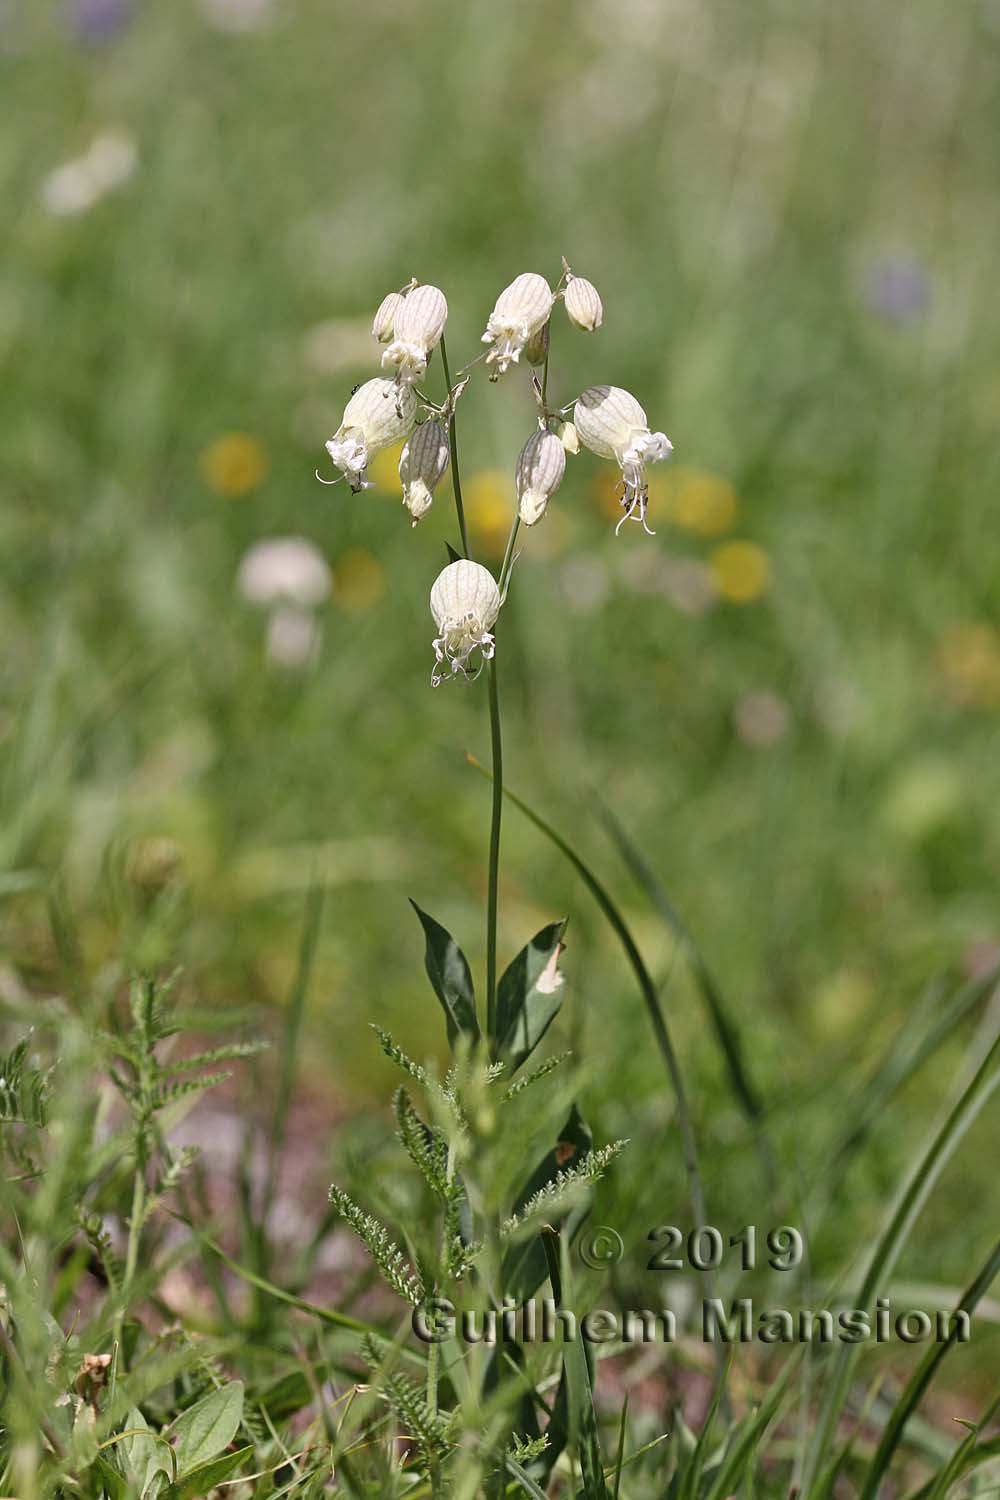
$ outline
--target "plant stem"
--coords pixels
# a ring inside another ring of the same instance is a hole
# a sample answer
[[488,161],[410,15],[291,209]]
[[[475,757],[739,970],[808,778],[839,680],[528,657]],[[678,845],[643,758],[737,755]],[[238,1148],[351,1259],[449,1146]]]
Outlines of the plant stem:
[[468,558],[470,554],[461,485],[456,432],[455,413],[450,403],[452,385],[447,356],[445,339],[442,334],[440,345],[443,371],[448,390],[449,407],[448,428],[449,445],[453,490],[463,556]]
[[496,1057],[497,1045],[496,1027],[497,993],[497,920],[500,838],[503,796],[501,723],[498,696],[496,661],[494,656],[487,663],[489,699],[493,785],[488,877],[487,912],[487,1033],[491,1058]]

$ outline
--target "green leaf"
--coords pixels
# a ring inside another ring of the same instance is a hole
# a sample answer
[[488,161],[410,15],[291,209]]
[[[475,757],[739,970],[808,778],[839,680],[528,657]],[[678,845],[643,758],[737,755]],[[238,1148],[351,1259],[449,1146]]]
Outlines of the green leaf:
[[155,1483],[157,1474],[164,1474],[169,1481],[172,1474],[171,1456],[164,1441],[150,1429],[141,1412],[136,1408],[129,1411],[125,1419],[125,1431],[115,1448],[120,1457],[126,1479],[137,1489],[141,1497],[147,1495]]
[[[608,1500],[596,1413],[594,1409],[592,1381],[585,1343],[575,1338],[563,1342],[563,1367],[566,1380],[571,1432],[575,1441],[583,1483],[582,1493],[586,1500]],[[541,1236],[556,1307],[566,1307],[565,1284],[569,1269],[566,1241],[557,1230],[546,1229]]]
[[253,1455],[253,1445],[248,1445],[239,1449],[208,1461],[188,1471],[179,1481],[178,1488],[183,1496],[200,1496],[208,1494],[212,1489],[226,1479]]
[[445,545],[448,558],[449,564],[463,560],[463,555],[455,550],[450,543],[446,540]]
[[185,1480],[194,1469],[223,1452],[233,1440],[242,1419],[244,1396],[243,1382],[233,1381],[219,1389],[213,1391],[179,1416],[173,1426],[172,1433],[176,1440],[176,1451],[180,1479]]
[[500,1050],[507,1060],[509,1074],[513,1074],[537,1046],[560,1008],[562,999],[562,978],[555,969],[566,925],[566,918],[543,927],[521,951],[500,978],[497,997],[497,1032]]
[[465,1034],[478,1041],[480,1033],[476,1016],[474,990],[469,966],[462,951],[447,930],[411,901],[413,907],[423,927],[426,940],[425,965],[428,976],[445,1012],[448,1040],[453,1049],[460,1034]]
[[[517,1213],[533,1198],[555,1180],[559,1172],[575,1165],[588,1155],[592,1147],[592,1134],[575,1103],[553,1149],[547,1153],[519,1193],[513,1207]],[[513,1245],[503,1258],[503,1289],[519,1302],[527,1300],[535,1293],[547,1274],[545,1255],[538,1237],[534,1236],[527,1243]],[[585,1189],[581,1201],[563,1216],[561,1224],[568,1238],[572,1237],[589,1211],[589,1192]]]

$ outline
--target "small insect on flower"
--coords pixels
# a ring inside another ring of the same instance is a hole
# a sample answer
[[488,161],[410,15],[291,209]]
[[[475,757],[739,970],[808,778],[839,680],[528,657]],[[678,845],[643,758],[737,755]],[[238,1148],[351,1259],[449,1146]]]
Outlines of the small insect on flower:
[[644,409],[628,391],[612,386],[596,386],[583,393],[575,403],[573,422],[580,441],[598,456],[614,459],[622,470],[622,493],[620,501],[624,513],[616,528],[616,535],[625,520],[635,516],[649,535],[653,535],[645,520],[648,496],[645,468],[647,463],[665,459],[672,451],[672,445],[663,432],[651,432]]
[[603,304],[595,286],[585,278],[570,276],[564,294],[564,304],[571,322],[580,330],[590,332],[601,326],[603,319]]
[[[366,470],[373,456],[408,435],[415,424],[417,412],[417,398],[408,385],[377,377],[363,384],[348,400],[340,427],[325,446],[334,464],[348,480],[354,493],[371,486]],[[322,483],[330,484],[338,481],[320,479]]]
[[372,325],[372,335],[380,343],[387,343],[394,337],[394,322],[397,314],[403,303],[404,295],[396,290],[386,295],[376,311]]
[[440,633],[433,643],[437,665],[432,674],[432,685],[437,686],[449,676],[469,676],[469,662],[474,652],[479,652],[483,661],[493,657],[495,645],[490,629],[498,616],[502,601],[496,581],[487,569],[470,560],[462,559],[449,565],[440,573],[431,590],[430,603],[431,612]]
[[403,448],[399,464],[399,474],[403,487],[403,503],[410,512],[414,526],[429,509],[432,503],[434,489],[447,470],[450,458],[448,436],[440,420],[432,419],[418,426]]
[[558,488],[564,476],[566,464],[566,450],[556,433],[546,430],[534,432],[526,442],[518,458],[515,478],[520,517],[526,525],[534,525],[544,514],[548,501]]
[[394,315],[393,328],[394,338],[382,355],[382,369],[397,371],[397,381],[411,383],[422,378],[426,371],[430,354],[442,337],[448,314],[448,306],[445,296],[438,288],[428,285],[419,285],[402,300]]
[[522,273],[501,293],[489,318],[482,342],[493,346],[487,356],[487,364],[496,364],[493,380],[505,373],[511,363],[517,363],[523,350],[541,331],[550,315],[554,299],[553,294],[545,278],[535,273]]

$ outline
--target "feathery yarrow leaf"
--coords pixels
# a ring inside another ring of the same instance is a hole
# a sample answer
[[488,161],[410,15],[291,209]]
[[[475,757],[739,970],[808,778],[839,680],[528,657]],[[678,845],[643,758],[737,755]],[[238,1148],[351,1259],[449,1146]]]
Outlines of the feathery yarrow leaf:
[[520,1231],[541,1216],[550,1216],[559,1212],[564,1205],[564,1200],[571,1197],[582,1188],[598,1181],[608,1167],[621,1153],[628,1144],[628,1139],[623,1139],[589,1152],[574,1166],[559,1170],[551,1180],[528,1200],[518,1212],[510,1216],[501,1226],[504,1238]]
[[363,1242],[389,1285],[403,1298],[416,1307],[426,1296],[422,1282],[386,1229],[379,1221],[362,1209],[335,1183],[330,1189],[330,1202]]

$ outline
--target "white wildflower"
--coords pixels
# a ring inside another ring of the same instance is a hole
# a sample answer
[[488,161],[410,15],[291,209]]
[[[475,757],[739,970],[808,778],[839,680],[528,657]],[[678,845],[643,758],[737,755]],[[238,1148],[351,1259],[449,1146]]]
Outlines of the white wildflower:
[[309,609],[322,604],[331,592],[331,576],[328,564],[319,549],[306,539],[298,536],[265,539],[253,545],[243,557],[237,575],[237,586],[242,596],[253,605],[266,608],[281,604],[287,604]]
[[398,381],[411,383],[422,378],[426,371],[430,354],[442,337],[448,313],[447,301],[440,289],[429,285],[419,285],[405,297],[395,311],[393,322],[393,340],[382,354],[382,368],[388,370],[396,370]]
[[387,343],[392,339],[394,331],[394,320],[404,301],[403,294],[397,291],[392,291],[381,302],[374,316],[371,331],[374,338],[380,343]]
[[625,520],[635,515],[648,533],[652,534],[645,521],[648,496],[645,468],[647,463],[665,459],[672,451],[672,445],[663,432],[651,432],[644,409],[633,396],[623,389],[611,386],[597,386],[585,391],[575,404],[573,420],[580,441],[598,456],[615,459],[622,471],[622,506],[624,514],[616,529],[616,534]]
[[417,412],[417,397],[408,385],[377,377],[363,384],[352,396],[345,409],[340,427],[325,446],[335,466],[341,470],[355,492],[370,486],[366,472],[372,457],[409,434],[415,424]]
[[601,326],[603,319],[603,304],[597,290],[590,281],[580,277],[570,276],[564,294],[564,304],[571,322],[580,330],[590,332]]
[[131,137],[119,132],[108,132],[97,137],[83,155],[61,165],[48,174],[41,185],[40,195],[43,206],[52,214],[63,217],[76,215],[89,209],[107,194],[123,186],[134,172],[138,161],[137,147]]
[[299,670],[312,664],[319,654],[321,635],[319,624],[310,610],[291,605],[282,605],[271,612],[268,621],[266,652],[268,661],[273,665],[290,670]]
[[525,346],[539,333],[549,318],[554,298],[546,279],[536,273],[522,273],[501,293],[491,314],[481,342],[493,345],[487,357],[487,363],[496,363],[497,368],[494,377],[504,374],[511,363],[517,363]]
[[530,526],[540,520],[552,495],[558,488],[564,476],[566,464],[566,452],[560,438],[554,433],[547,430],[534,432],[525,443],[517,462],[515,481],[521,521]]
[[434,489],[447,470],[450,456],[447,432],[440,421],[433,419],[418,426],[405,445],[400,458],[399,473],[403,488],[403,502],[413,518],[414,527],[431,506]]
[[490,631],[501,608],[501,598],[496,581],[487,569],[467,559],[462,559],[447,566],[436,579],[430,594],[430,609],[440,634],[433,642],[437,665],[432,675],[432,684],[436,686],[449,675],[468,675],[470,658],[477,650],[484,661],[494,655],[494,638]]

